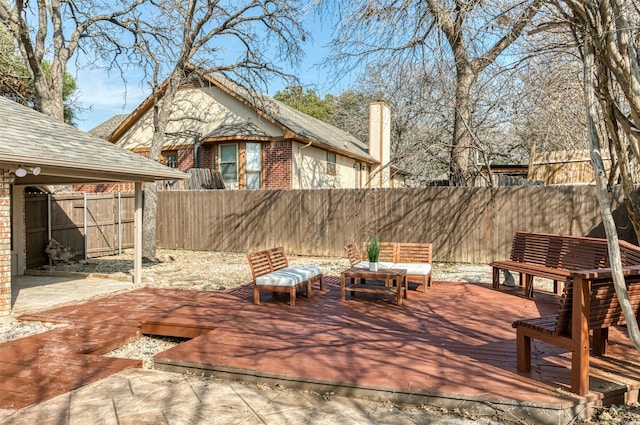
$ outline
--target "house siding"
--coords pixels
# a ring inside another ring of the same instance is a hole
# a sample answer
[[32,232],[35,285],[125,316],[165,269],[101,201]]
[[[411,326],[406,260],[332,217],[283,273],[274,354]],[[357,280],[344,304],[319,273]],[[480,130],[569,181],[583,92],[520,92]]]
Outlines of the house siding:
[[263,189],[292,189],[292,146],[291,142],[283,141],[278,141],[264,144],[263,159]]
[[200,147],[199,152],[199,164],[200,168],[207,168],[212,169],[214,168],[213,159],[214,154],[213,151],[213,147],[210,145],[206,146]]
[[191,149],[177,149],[177,168],[183,171],[192,168],[194,168],[195,164],[194,157],[194,151],[191,147]]
[[[124,183],[111,183],[74,185],[73,190],[78,192],[95,193],[103,193],[114,192],[131,191],[135,190],[135,183],[131,182]],[[181,172],[194,167],[194,152],[192,148],[183,148],[181,149],[165,150],[165,152],[176,152],[177,156],[177,167]],[[202,163],[205,162],[211,163],[210,153],[207,162],[206,152],[203,156],[203,150],[201,147],[199,151],[201,167],[203,167]],[[137,151],[135,153],[148,159],[149,151]]]
[[[342,188],[362,187],[358,170],[363,161],[348,155],[349,145],[360,154],[365,153],[359,145],[337,129],[311,119],[299,119],[300,112],[290,111],[287,116],[293,120],[293,129],[266,118],[257,110],[215,86],[202,88],[189,87],[179,91],[172,107],[183,119],[171,116],[166,131],[176,137],[168,137],[162,150],[178,152],[177,164],[180,171],[194,167],[193,148],[194,138],[188,135],[198,133],[201,144],[198,154],[198,167],[219,170],[218,148],[219,144],[234,144],[238,146],[237,169],[238,173],[237,182],[230,183],[227,187],[242,189],[247,188],[246,143],[255,143],[259,141],[262,145],[261,189]],[[152,115],[147,111],[122,134],[116,134],[119,140],[113,140],[118,146],[134,151],[145,151],[153,135]],[[319,142],[322,146],[307,143],[308,139],[303,143],[297,141],[298,120],[304,125],[309,124],[320,137]],[[327,172],[327,148],[336,153],[335,172]],[[333,150],[327,140],[344,141]]]
[[335,173],[330,173],[327,168],[328,158],[327,150],[317,148],[310,146],[306,146],[300,143],[293,143],[293,179],[292,188],[299,189],[320,189],[343,188],[357,188],[364,187],[368,179],[361,177],[360,169],[363,164],[340,154],[336,154]]

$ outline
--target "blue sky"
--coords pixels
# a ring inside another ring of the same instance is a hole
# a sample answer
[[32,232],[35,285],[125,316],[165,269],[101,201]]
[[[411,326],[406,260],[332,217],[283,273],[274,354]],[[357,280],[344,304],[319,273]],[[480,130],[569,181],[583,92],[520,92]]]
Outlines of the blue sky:
[[[83,110],[79,113],[76,120],[79,128],[88,131],[116,114],[130,113],[143,99],[150,94],[148,88],[140,86],[140,77],[133,74],[127,76],[128,81],[126,86],[119,74],[113,73],[109,75],[106,71],[100,70],[84,70],[71,71],[76,78],[78,86],[78,99]],[[317,92],[323,95],[327,93],[339,93],[341,87],[349,86],[348,76],[339,82],[332,81],[326,70],[318,66],[329,53],[328,44],[330,40],[332,28],[330,24],[321,22],[317,17],[309,15],[306,21],[307,29],[312,35],[312,39],[305,44],[305,58],[298,75],[303,85],[315,88]],[[267,94],[272,95],[285,87],[279,82],[271,85]]]

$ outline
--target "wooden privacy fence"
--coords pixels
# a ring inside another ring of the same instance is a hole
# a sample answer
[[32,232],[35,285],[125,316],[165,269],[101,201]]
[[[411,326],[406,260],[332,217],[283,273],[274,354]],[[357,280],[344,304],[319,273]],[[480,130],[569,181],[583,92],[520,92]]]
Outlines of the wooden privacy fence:
[[[247,252],[283,245],[289,254],[344,257],[343,246],[354,241],[361,242],[375,235],[386,241],[432,242],[434,261],[474,263],[485,263],[509,257],[512,238],[516,230],[584,236],[605,237],[593,186],[534,186],[530,187],[464,188],[454,187],[257,191],[235,190],[158,192],[157,244],[161,248]],[[30,195],[26,197],[25,210],[27,234],[27,267],[35,267],[49,262],[44,249],[50,237],[71,248],[77,259],[118,253],[119,249],[133,247],[134,194],[122,192],[119,200],[118,194],[87,194],[77,193],[51,196],[49,203],[47,195]],[[614,213],[620,238],[636,244],[635,237],[624,207],[620,204],[621,194],[617,189],[612,193]]]
[[[315,256],[344,256],[343,246],[354,241],[360,242],[376,234],[382,241],[433,242],[433,261],[476,263],[488,263],[494,260],[508,258],[514,233],[519,230],[585,236],[604,237],[595,190],[593,186],[535,186],[529,187],[469,188],[445,187],[378,189],[287,190],[277,191],[191,191],[158,193],[157,242],[159,247],[180,249],[240,252],[254,251],[276,246],[284,246],[288,253]],[[635,243],[635,237],[624,207],[620,205],[621,195],[620,190],[613,190],[614,210],[620,238]]]
[[49,262],[45,249],[50,239],[55,239],[63,245],[70,247],[76,259],[116,254],[122,249],[133,247],[134,207],[134,194],[129,192],[121,194],[115,193],[94,194],[72,193],[57,195],[25,195],[25,207],[27,267],[37,267]]

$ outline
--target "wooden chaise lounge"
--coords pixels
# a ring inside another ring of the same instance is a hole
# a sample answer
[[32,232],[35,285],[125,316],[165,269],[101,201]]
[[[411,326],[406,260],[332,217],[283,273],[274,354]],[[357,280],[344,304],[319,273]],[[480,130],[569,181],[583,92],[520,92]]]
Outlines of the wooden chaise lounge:
[[290,295],[290,305],[295,306],[297,290],[302,287],[306,288],[306,296],[310,298],[312,290],[312,284],[319,281],[320,289],[324,290],[323,270],[319,267],[309,266],[289,266],[288,260],[282,247],[278,247],[267,250],[251,253],[247,255],[252,275],[254,299],[254,304],[260,304],[260,291],[268,291],[273,293],[282,292],[288,292]]

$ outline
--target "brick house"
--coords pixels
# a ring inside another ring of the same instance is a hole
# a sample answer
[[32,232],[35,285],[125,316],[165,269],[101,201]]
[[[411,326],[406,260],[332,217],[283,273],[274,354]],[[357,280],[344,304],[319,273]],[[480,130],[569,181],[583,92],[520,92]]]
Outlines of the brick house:
[[82,183],[95,184],[110,182],[131,182],[136,189],[134,282],[139,284],[141,275],[142,219],[141,183],[170,179],[184,179],[186,174],[141,157],[63,123],[52,120],[35,111],[4,98],[0,97],[0,120],[2,129],[0,139],[0,316],[11,313],[11,276],[24,274],[26,254],[26,237],[25,188]]
[[[404,185],[404,175],[399,173],[392,176],[393,170],[390,166],[390,109],[382,102],[370,104],[370,139],[368,145],[348,133],[296,110],[267,96],[250,91],[220,75],[206,75],[181,86],[173,105],[162,153],[163,164],[182,170],[193,168],[209,168],[220,172],[228,189],[293,189],[391,187]],[[153,97],[149,96],[128,116],[116,116],[90,131],[121,147],[143,155],[148,155],[153,132],[152,115]]]

